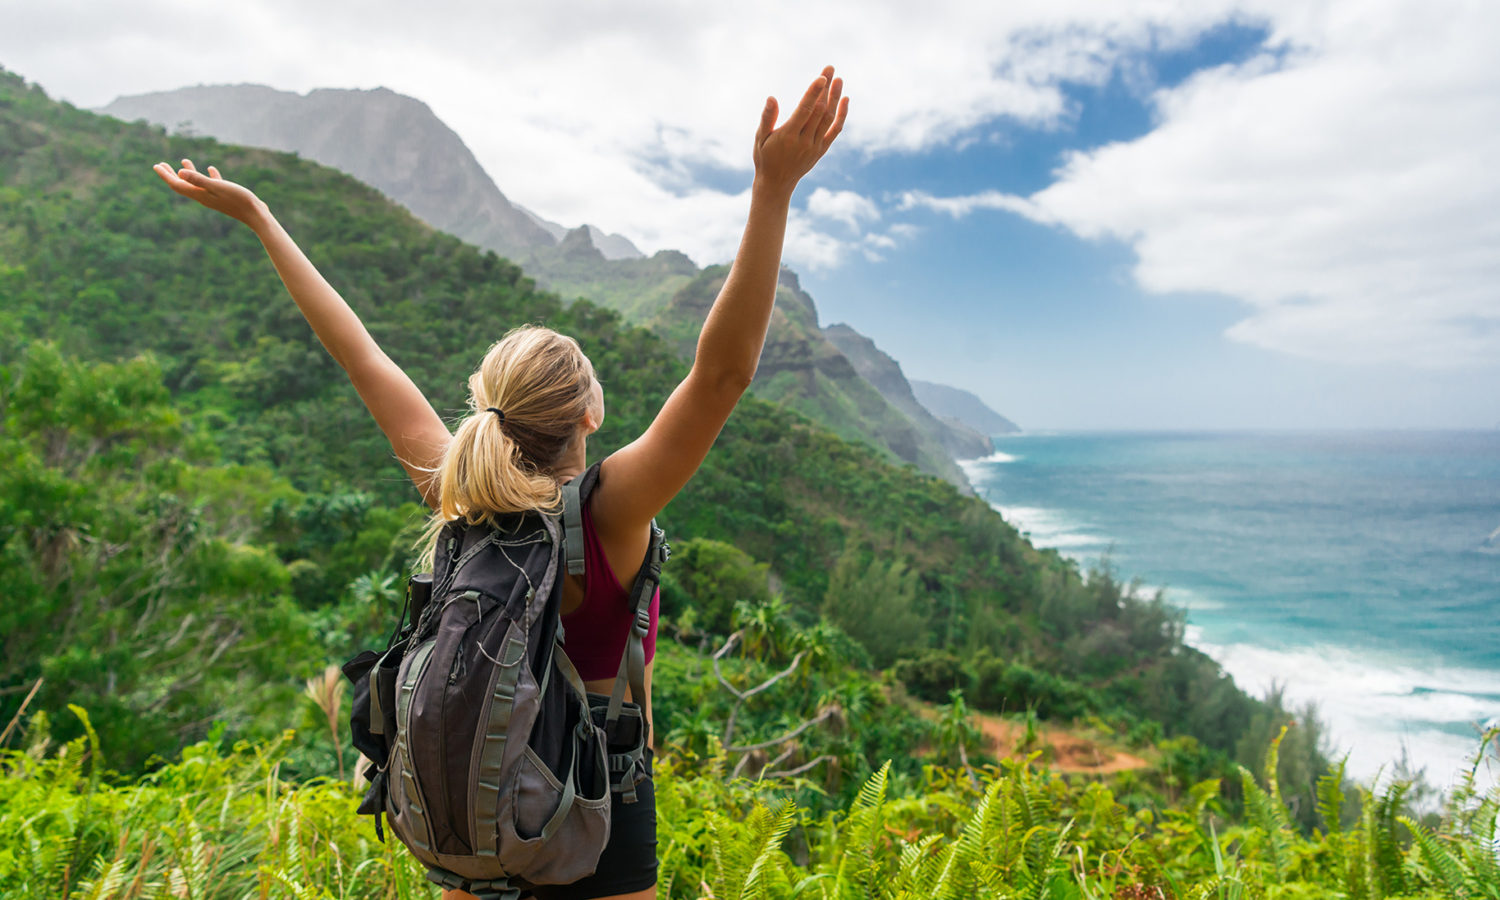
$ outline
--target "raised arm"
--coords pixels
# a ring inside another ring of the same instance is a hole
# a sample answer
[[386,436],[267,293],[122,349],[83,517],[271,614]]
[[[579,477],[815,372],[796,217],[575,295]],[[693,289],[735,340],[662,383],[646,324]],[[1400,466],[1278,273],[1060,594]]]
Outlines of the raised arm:
[[245,187],[223,179],[217,169],[210,165],[207,175],[198,172],[191,161],[185,159],[177,172],[164,162],[153,168],[173,191],[247,224],[261,240],[284,285],[326,349],[346,373],[394,449],[397,457],[429,505],[436,504],[436,488],[426,470],[436,466],[451,436],[445,425],[413,381],[381,350],[352,309],[315,268],[262,201]]
[[637,532],[673,498],[696,472],[733,409],[755,375],[773,308],[790,200],[797,183],[819,161],[843,128],[849,101],[842,97],[842,84],[829,66],[810,86],[786,122],[776,128],[777,103],[768,97],[754,143],[755,170],[748,221],[733,266],[702,328],[692,369],[642,436],[606,459],[591,506],[600,535]]

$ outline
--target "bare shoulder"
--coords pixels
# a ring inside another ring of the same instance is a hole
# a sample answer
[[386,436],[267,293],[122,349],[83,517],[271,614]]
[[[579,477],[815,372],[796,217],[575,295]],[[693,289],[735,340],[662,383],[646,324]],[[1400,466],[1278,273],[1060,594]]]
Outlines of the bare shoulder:
[[618,488],[622,473],[610,465],[612,457],[601,464],[598,483],[588,499],[588,511],[592,526],[611,569],[621,584],[628,587],[639,571],[650,541],[650,516],[641,522],[630,504],[622,502],[622,492]]

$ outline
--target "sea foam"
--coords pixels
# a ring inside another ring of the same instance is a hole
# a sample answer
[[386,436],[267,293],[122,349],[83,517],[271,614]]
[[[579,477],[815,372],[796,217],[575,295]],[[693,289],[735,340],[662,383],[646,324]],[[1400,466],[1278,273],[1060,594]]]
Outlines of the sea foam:
[[[1186,640],[1215,659],[1243,690],[1260,697],[1277,688],[1294,710],[1314,703],[1333,758],[1348,755],[1348,772],[1367,781],[1383,770],[1389,775],[1395,762],[1404,758],[1423,770],[1432,786],[1444,788],[1452,784],[1473,759],[1483,729],[1500,722],[1500,677],[1495,672],[1427,664],[1331,645],[1275,648],[1243,643],[1218,643],[1205,639],[1203,629],[1189,625]],[[1479,772],[1488,785],[1500,778],[1500,761],[1492,759]]]

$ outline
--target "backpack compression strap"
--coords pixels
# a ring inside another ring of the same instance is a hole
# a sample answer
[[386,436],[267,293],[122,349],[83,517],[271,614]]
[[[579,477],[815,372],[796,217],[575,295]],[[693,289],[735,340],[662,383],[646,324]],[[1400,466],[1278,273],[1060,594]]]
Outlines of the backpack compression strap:
[[[623,708],[625,688],[628,683],[633,697],[642,699],[646,696],[645,680],[644,639],[649,633],[650,619],[649,602],[659,585],[662,565],[671,554],[663,532],[653,519],[650,525],[650,539],[646,555],[628,598],[631,626],[607,710],[605,729],[607,735],[613,734]],[[564,559],[569,574],[582,574],[585,568],[582,512],[598,482],[601,464],[597,463],[563,486]],[[650,739],[642,717],[642,745],[630,754],[620,754],[610,760],[611,769],[623,772],[618,789],[626,803],[636,802],[635,785],[645,776],[644,751]]]
[[476,880],[466,879],[448,870],[428,867],[427,879],[445,888],[465,891],[473,894],[481,900],[519,900],[522,890],[512,885],[509,878],[504,878],[489,880]]
[[[628,681],[633,698],[640,704],[646,696],[645,679],[644,638],[649,634],[650,618],[650,599],[659,585],[662,566],[669,557],[671,552],[663,531],[653,519],[650,524],[650,540],[645,559],[635,580],[629,599],[629,610],[632,622],[607,710],[605,729],[606,736],[613,734],[623,706],[625,687]],[[622,775],[618,788],[625,803],[636,802],[635,786],[645,775],[644,752],[650,741],[649,730],[642,716],[642,745],[619,760],[611,759],[611,769],[621,769]]]

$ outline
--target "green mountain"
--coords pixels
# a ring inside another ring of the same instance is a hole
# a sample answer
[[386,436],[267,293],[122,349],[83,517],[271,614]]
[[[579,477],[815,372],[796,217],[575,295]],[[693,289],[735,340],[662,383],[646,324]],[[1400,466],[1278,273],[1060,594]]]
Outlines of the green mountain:
[[[0,445],[0,591],[6,654],[0,664],[0,721],[10,721],[32,683],[43,711],[114,701],[110,734],[136,727],[133,762],[209,732],[205,703],[242,709],[227,726],[261,721],[274,704],[256,685],[285,692],[295,667],[253,654],[320,645],[334,658],[353,640],[373,640],[392,609],[389,594],[412,538],[416,496],[346,379],[310,332],[246,228],[170,194],[149,170],[157,160],[191,157],[255,188],[441,412],[462,409],[465,379],[488,343],[521,322],[541,322],[576,336],[594,361],[609,396],[610,417],[589,448],[596,457],[637,436],[686,370],[673,335],[625,324],[619,313],[542,291],[516,265],[433,229],[365,184],[292,155],[181,137],[56,103],[15,75],[0,72]],[[1181,758],[1222,771],[1232,757],[1254,762],[1286,714],[1242,694],[1212,660],[1182,642],[1182,614],[1099,573],[1086,577],[1057,553],[1036,551],[988,505],[779,404],[746,397],[699,475],[662,515],[663,524],[690,552],[675,563],[669,608],[686,635],[693,614],[703,641],[759,620],[773,660],[780,627],[848,643],[920,697],[963,688],[975,705],[1065,719],[1094,716],[1125,731],[1194,736]],[[768,382],[792,398],[805,382],[841,378],[811,339],[816,314],[792,281],[779,297],[778,340],[764,366]],[[671,299],[685,335],[722,272],[697,273]],[[165,649],[192,645],[207,622],[216,629],[199,643],[206,695],[181,687],[193,657],[166,666]],[[850,675],[853,693],[839,709],[879,709],[870,675]],[[233,613],[249,607],[301,624],[273,627]],[[723,589],[757,572],[767,585],[758,596]],[[662,705],[690,715],[693,694]],[[664,699],[688,680],[661,678]],[[248,669],[216,670],[236,658]]]
[[346,172],[397,200],[426,222],[474,244],[516,259],[533,249],[557,243],[547,226],[508,200],[459,137],[418,100],[383,88],[368,90],[319,89],[303,95],[251,84],[188,87],[171,91],[120,97],[98,111],[128,121],[147,120],[181,133],[295,153]]
[[858,373],[927,434],[936,436],[945,452],[953,459],[974,459],[994,453],[994,447],[989,437],[958,420],[940,419],[919,401],[896,360],[879,349],[872,340],[843,323],[835,323],[824,329],[823,333],[851,362]]
[[[870,444],[893,462],[912,464],[924,472],[937,475],[967,493],[973,493],[965,475],[935,435],[890,401],[820,329],[816,307],[791,270],[783,268],[779,280],[776,304],[753,389],[756,395],[801,413],[848,441]],[[668,303],[649,320],[653,329],[668,339],[685,357],[691,358],[699,330],[729,270],[724,265],[706,268],[672,296]]]
[[979,398],[970,392],[945,385],[916,380],[912,380],[909,385],[918,401],[944,421],[955,422],[982,434],[991,436],[1017,433],[1022,431],[1018,425],[991,409]]
[[[647,259],[624,238],[587,225],[569,231],[507,201],[459,137],[419,101],[388,91],[317,90],[301,95],[253,85],[195,87],[119,98],[99,111],[122,119],[150,121],[181,133],[205,135],[224,141],[289,151],[344,171],[381,190],[435,227],[520,262],[536,281],[566,298],[583,297],[670,336],[683,329],[681,317],[706,308],[700,295],[704,285],[722,283],[722,266],[703,273],[683,254],[665,250]],[[821,333],[813,303],[788,272],[777,324],[769,339],[767,358],[785,361],[756,379],[755,394],[802,412],[847,439],[866,442],[894,461],[908,462],[969,492],[968,479],[954,459],[985,455],[974,450],[986,440],[940,422],[914,402],[897,366],[871,344],[860,360],[879,356],[890,362],[872,381],[863,364],[838,359],[842,352]],[[673,341],[688,352],[692,342]]]

